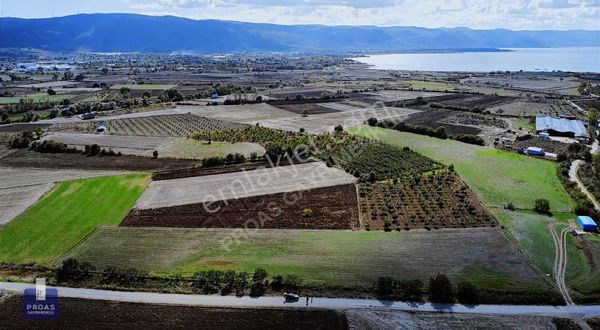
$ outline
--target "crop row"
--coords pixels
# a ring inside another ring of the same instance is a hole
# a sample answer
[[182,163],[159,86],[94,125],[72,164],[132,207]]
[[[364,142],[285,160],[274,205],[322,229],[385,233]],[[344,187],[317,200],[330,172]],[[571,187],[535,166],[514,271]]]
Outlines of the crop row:
[[489,214],[481,203],[472,192],[452,170],[447,170],[427,175],[417,176],[399,181],[383,183],[361,184],[359,190],[361,215],[366,228],[370,230],[406,230],[420,228],[429,229],[495,226],[497,222],[494,217]]

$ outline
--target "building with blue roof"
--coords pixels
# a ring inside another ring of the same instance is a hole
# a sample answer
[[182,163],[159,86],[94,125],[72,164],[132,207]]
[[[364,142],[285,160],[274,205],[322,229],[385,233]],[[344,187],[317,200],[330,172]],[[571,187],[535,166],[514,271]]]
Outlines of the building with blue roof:
[[598,228],[596,223],[591,217],[587,216],[578,216],[577,219],[578,224],[581,226],[582,230],[590,232],[596,232]]
[[564,136],[582,139],[589,139],[590,136],[584,124],[581,120],[575,120],[563,118],[541,115],[536,115],[536,133],[544,132],[552,136]]

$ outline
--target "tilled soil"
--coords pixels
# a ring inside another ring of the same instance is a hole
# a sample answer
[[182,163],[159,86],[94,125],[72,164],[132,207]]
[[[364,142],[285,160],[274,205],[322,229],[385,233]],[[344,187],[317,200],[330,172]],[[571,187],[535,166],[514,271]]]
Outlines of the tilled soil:
[[121,226],[150,227],[220,228],[269,228],[302,229],[355,229],[359,228],[356,189],[354,183],[336,186],[299,191],[273,194],[236,199],[204,204],[200,203],[169,207],[149,209],[133,209],[122,223]]
[[167,329],[176,328],[189,329],[193,328],[212,329],[347,329],[347,324],[345,316],[332,310],[312,309],[238,308],[221,308],[132,303],[71,298],[59,298],[58,320],[25,320],[23,313],[23,296],[12,296],[0,305],[0,328],[25,329],[113,329],[117,328],[130,329]]

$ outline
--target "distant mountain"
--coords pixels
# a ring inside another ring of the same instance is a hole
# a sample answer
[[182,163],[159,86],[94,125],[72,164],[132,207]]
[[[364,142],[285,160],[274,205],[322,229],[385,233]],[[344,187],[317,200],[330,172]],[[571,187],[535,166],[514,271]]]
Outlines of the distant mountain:
[[446,50],[515,47],[553,47],[600,46],[600,31],[573,30],[569,31],[514,31],[502,29],[488,30],[474,30],[466,28],[440,28],[353,26],[287,25],[262,24],[212,20],[194,20],[170,16],[157,17],[132,14],[82,14],[71,16],[41,19],[0,18],[0,47],[30,47],[53,51],[72,51],[81,50],[99,52],[166,52],[183,51],[212,53],[217,52],[270,52],[274,51],[327,52],[379,52],[429,50]]

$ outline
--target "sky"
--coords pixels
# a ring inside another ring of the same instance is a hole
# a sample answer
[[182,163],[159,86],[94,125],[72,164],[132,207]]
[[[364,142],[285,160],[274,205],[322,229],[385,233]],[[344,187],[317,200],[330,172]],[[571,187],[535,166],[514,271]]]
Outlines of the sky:
[[573,29],[585,29],[600,30],[600,0],[400,0],[251,0],[247,1],[233,0],[0,0],[0,16],[35,18],[62,16],[80,13],[134,13],[150,15],[172,15],[196,19],[217,19],[282,24],[366,25],[389,26],[451,27],[468,27],[476,29],[505,28],[514,30]]

